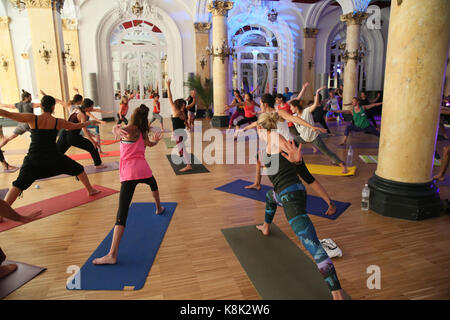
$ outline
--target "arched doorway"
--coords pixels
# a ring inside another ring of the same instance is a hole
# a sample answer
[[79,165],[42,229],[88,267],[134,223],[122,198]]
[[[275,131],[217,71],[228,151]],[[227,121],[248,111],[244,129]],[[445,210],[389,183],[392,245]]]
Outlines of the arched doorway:
[[113,83],[116,101],[126,92],[135,93],[135,99],[141,101],[150,99],[151,92],[156,91],[162,93],[164,86],[163,76],[165,71],[165,66],[167,54],[167,42],[165,36],[158,27],[149,21],[141,20],[131,20],[120,23],[112,32],[110,42],[112,59]]
[[237,30],[232,38],[233,45],[235,49],[235,53],[233,65],[233,72],[234,76],[233,83],[233,87],[246,92],[251,92],[258,86],[258,93],[271,92],[276,92],[279,86],[278,79],[278,69],[280,54],[277,39],[271,31],[260,25],[245,25]]

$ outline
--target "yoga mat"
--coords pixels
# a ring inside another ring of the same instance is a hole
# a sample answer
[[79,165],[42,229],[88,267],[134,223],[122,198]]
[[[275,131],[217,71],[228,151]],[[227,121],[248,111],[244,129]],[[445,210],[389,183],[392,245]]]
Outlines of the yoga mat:
[[101,140],[101,144],[104,145],[110,145],[121,141],[119,140]]
[[167,158],[170,164],[176,175],[194,174],[203,173],[209,173],[209,170],[202,164],[196,164],[195,162],[199,163],[199,160],[192,154],[191,153],[191,158],[192,170],[185,172],[180,172],[179,170],[184,168],[187,165],[182,162],[183,160],[179,156],[175,155],[173,156],[178,160],[176,161],[181,161],[181,164],[178,165],[172,162],[172,155],[167,155]]
[[0,189],[0,199],[3,200],[6,196],[9,190],[10,189]]
[[359,157],[364,163],[369,164],[377,164],[378,162],[378,156],[363,155],[359,155]]
[[80,285],[78,288],[72,288],[72,285],[66,287],[70,290],[140,290],[145,284],[147,277],[165,234],[177,205],[177,203],[161,203],[165,210],[160,216],[155,214],[156,207],[154,203],[133,203],[130,208],[126,228],[120,244],[118,256],[118,261],[116,265],[94,265],[92,261],[109,253],[114,227],[82,267],[79,273]]
[[[115,162],[107,163],[103,163],[103,165],[106,165],[106,168],[96,169],[94,165],[85,166],[84,169],[87,175],[92,174],[111,171],[118,170],[120,166],[118,161]],[[73,177],[65,174],[61,174],[63,175],[60,175],[48,178],[37,180],[38,181],[43,181],[57,179],[71,177]]]
[[[80,160],[91,159],[91,155],[88,153],[84,154],[75,154],[69,155],[67,156],[74,160]],[[104,154],[100,153],[101,158],[107,157],[111,157],[120,156],[120,151],[118,150],[116,151],[106,152],[108,153]]]
[[171,138],[164,138],[164,142],[165,142],[167,148],[170,149],[174,148],[176,146],[176,142],[171,140]]
[[[109,196],[118,192],[118,191],[97,185],[93,185],[94,188],[101,191],[100,193],[92,197],[88,196],[86,189],[82,189],[42,201],[19,208],[14,209],[20,214],[25,216],[36,210],[42,210],[42,214],[35,219],[38,220],[60,212],[80,206]],[[7,221],[0,224],[0,232],[8,230],[24,224],[23,222]]]
[[346,149],[351,145],[353,149],[373,149],[371,148],[378,149],[379,147],[379,143],[353,143],[349,145],[338,145],[338,148],[341,149]]
[[270,236],[264,236],[254,225],[227,229],[222,229],[222,233],[259,294],[263,300],[331,300],[332,296],[330,291],[314,262],[272,222]]
[[434,180],[436,185],[441,186],[450,186],[450,176],[448,175],[446,175],[443,181],[435,180]]
[[26,264],[24,263],[14,261],[10,261],[6,260],[3,264],[16,264],[18,269],[6,277],[0,280],[0,299],[2,299],[21,287],[30,281],[34,278],[41,273],[47,269],[43,268]]
[[341,172],[342,168],[338,166],[319,165],[315,164],[306,164],[307,167],[311,174],[329,175],[332,176],[350,176],[355,175],[357,167],[348,167],[348,173],[344,174]]
[[26,154],[28,153],[28,149],[24,149],[22,150],[8,150],[4,151],[4,154],[9,155],[19,155]]
[[12,173],[16,172],[21,168],[19,167],[14,168],[16,169],[12,169],[6,170],[2,168],[1,170],[0,168],[0,173]]
[[[265,185],[261,185],[261,189],[259,191],[252,189],[245,189],[245,186],[251,185],[251,182],[239,179],[223,186],[216,188],[217,190],[248,198],[259,201],[264,202],[266,201],[266,193],[274,188]],[[308,195],[307,200],[307,213],[321,217],[333,220],[337,219],[351,204],[343,202],[332,200],[336,207],[336,213],[330,217],[324,213],[329,209],[327,203],[322,199],[316,196]]]

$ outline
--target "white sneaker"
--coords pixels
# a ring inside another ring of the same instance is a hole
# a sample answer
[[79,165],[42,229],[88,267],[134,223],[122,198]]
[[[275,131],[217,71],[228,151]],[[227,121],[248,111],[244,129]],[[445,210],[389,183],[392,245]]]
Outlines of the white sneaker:
[[342,251],[332,239],[324,239],[320,241],[323,248],[326,252],[330,258],[341,257],[343,256]]

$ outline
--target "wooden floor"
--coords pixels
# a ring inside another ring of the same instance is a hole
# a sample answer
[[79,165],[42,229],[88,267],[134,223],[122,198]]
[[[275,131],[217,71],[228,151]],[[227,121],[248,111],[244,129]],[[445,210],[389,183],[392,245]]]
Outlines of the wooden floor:
[[[67,268],[73,265],[82,266],[113,226],[118,203],[118,194],[0,233],[0,245],[10,259],[45,267],[45,272],[12,294],[6,299],[261,299],[220,231],[225,228],[261,223],[264,218],[264,203],[213,190],[217,187],[239,178],[253,181],[255,169],[253,165],[219,165],[207,166],[211,173],[180,176],[174,174],[165,155],[170,153],[162,140],[159,145],[147,152],[147,157],[158,183],[162,201],[179,203],[143,289],[135,292],[99,291],[66,291]],[[343,258],[333,259],[343,288],[354,299],[450,299],[450,215],[443,215],[439,218],[418,222],[393,219],[360,210],[361,189],[375,171],[376,165],[366,165],[358,158],[358,154],[376,155],[377,149],[356,149],[353,162],[358,166],[356,177],[316,176],[335,200],[352,202],[352,206],[336,221],[311,216],[320,239],[332,238],[343,251]],[[39,182],[40,189],[30,188],[13,206],[17,207],[83,188],[81,184],[71,178]],[[92,183],[119,190],[118,171],[89,175]],[[368,290],[366,283],[369,276],[366,271],[371,264],[381,267],[381,290]],[[279,211],[274,221],[295,243],[305,251],[289,226],[283,212]],[[7,145],[3,150],[27,149],[30,135],[26,134]],[[134,202],[153,202],[146,186],[139,186],[134,197]],[[326,138],[329,147],[345,160],[347,151],[336,147],[341,137]],[[0,175],[0,188],[8,188],[19,173]],[[322,155],[305,155],[308,163],[330,164],[329,160]],[[350,141],[377,142],[377,138],[371,135],[355,134]],[[6,155],[10,163],[20,165],[24,155]],[[112,139],[110,123],[102,127],[103,139]],[[441,189],[441,198],[449,198],[450,188],[445,187]],[[105,146],[104,150],[117,150],[119,146]],[[84,151],[72,148],[69,153],[84,153]],[[105,158],[105,162],[115,161],[119,158]],[[84,160],[82,164],[92,164],[92,160]],[[263,183],[270,184],[267,178],[263,178]],[[342,132],[343,128],[331,127]],[[204,120],[205,127],[210,125]]]

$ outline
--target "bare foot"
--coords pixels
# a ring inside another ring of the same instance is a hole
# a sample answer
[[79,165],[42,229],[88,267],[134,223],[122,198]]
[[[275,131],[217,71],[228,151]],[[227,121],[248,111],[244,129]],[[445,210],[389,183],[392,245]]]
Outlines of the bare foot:
[[109,154],[107,152],[103,151],[99,151],[101,155],[102,154],[104,155]]
[[332,137],[336,136],[336,134],[332,133],[328,133],[329,136]]
[[93,196],[100,193],[101,191],[98,190],[93,188],[88,194],[89,196]]
[[31,212],[32,213],[26,216],[22,216],[21,221],[25,223],[30,222],[32,221],[43,213],[43,211],[41,210],[35,210]]
[[336,290],[331,292],[333,297],[333,300],[345,300],[344,293],[343,295],[343,291],[341,288],[340,290]]
[[342,145],[346,145],[346,144],[345,140],[344,142],[342,142],[338,145],[344,146]]
[[313,153],[317,153],[318,151],[319,150],[314,147],[312,147],[313,151]]
[[181,172],[185,172],[193,170],[192,166],[191,165],[187,165],[185,168],[178,170]]
[[270,225],[265,223],[263,225],[257,226],[256,227],[257,229],[261,231],[264,236],[269,236],[270,234]]
[[105,165],[98,165],[100,166],[95,166],[96,169],[100,169],[107,168],[107,166]]
[[433,177],[433,180],[443,181],[445,180],[445,176],[439,175],[437,175]]
[[342,164],[341,165],[342,169],[342,173],[344,174],[348,173],[348,169],[346,165]]
[[163,213],[165,210],[165,208],[164,207],[160,207],[160,209],[158,210],[156,210],[156,214],[158,215]]
[[4,170],[7,171],[12,171],[18,169],[18,168],[9,164],[7,164],[5,168],[4,166]]
[[331,216],[335,214],[337,209],[336,208],[336,207],[332,202],[330,206],[329,204],[329,207],[325,214],[328,216]]
[[260,184],[251,184],[253,185],[245,186],[245,189],[254,189],[259,191],[261,188]]
[[0,266],[0,279],[4,278],[13,272],[17,270],[17,265],[15,264],[6,264],[8,265],[4,265]]
[[93,260],[93,264],[98,265],[105,265],[105,264],[109,265],[113,265],[117,263],[117,258],[115,258],[109,254],[105,256],[104,257],[95,259]]

